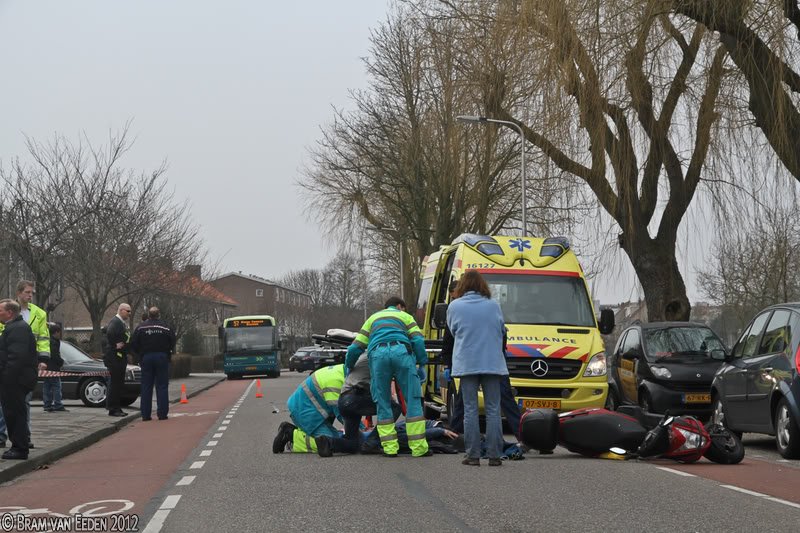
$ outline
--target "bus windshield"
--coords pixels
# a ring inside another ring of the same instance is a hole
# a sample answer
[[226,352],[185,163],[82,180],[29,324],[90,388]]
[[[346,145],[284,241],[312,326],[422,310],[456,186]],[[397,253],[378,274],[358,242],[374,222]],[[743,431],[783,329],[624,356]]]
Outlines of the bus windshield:
[[254,350],[270,350],[274,349],[274,327],[270,325],[255,327],[226,327],[225,344],[225,352],[231,352]]
[[596,327],[596,322],[592,312],[589,298],[583,281],[580,277],[562,276],[507,274],[484,274],[493,298],[500,303],[506,324],[561,325],[587,327]]

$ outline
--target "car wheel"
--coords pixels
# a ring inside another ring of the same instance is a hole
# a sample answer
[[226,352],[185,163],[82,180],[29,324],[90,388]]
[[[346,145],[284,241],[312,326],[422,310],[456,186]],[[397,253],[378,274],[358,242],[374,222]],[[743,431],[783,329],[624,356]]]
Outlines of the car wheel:
[[619,405],[619,401],[616,393],[613,388],[609,387],[607,396],[605,404],[605,409],[612,411],[616,411]]
[[714,396],[712,411],[710,422],[711,424],[716,425],[722,426],[730,431],[740,439],[742,436],[742,432],[732,431],[728,426],[726,422],[724,409],[723,407],[722,400],[718,396]]
[[779,453],[786,459],[795,459],[800,458],[800,428],[798,428],[798,423],[794,420],[790,411],[788,401],[784,397],[778,403],[774,418],[776,434],[776,442]]
[[79,398],[87,407],[105,407],[108,390],[108,388],[104,377],[91,377],[82,381],[79,385]]

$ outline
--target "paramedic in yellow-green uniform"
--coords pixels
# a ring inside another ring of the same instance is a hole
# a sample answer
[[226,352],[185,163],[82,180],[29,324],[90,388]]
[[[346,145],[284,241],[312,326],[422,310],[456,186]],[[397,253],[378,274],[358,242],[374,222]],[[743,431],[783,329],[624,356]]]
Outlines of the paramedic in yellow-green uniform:
[[405,312],[406,304],[399,296],[387,299],[384,309],[370,316],[348,349],[345,364],[348,369],[352,369],[360,355],[367,350],[371,377],[371,394],[377,406],[377,421],[376,426],[384,454],[389,457],[396,457],[399,450],[399,444],[392,411],[391,382],[394,378],[407,404],[406,425],[410,450],[415,457],[431,455],[425,436],[425,421],[422,410],[421,381],[424,377],[427,361],[423,336],[413,317]]

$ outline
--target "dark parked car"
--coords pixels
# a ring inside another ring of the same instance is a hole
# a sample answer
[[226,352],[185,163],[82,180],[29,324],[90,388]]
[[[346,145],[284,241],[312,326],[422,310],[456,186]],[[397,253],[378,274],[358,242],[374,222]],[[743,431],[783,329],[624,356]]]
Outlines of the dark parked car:
[[652,412],[662,413],[668,410],[672,414],[687,414],[702,417],[711,415],[711,385],[715,374],[727,354],[722,340],[708,327],[702,324],[689,322],[654,322],[636,324],[624,330],[609,361],[609,391],[607,407],[615,408],[620,404],[637,404]]
[[778,450],[785,458],[800,458],[800,302],[770,306],[757,314],[743,332],[723,365],[715,377],[712,390],[713,420],[724,425],[735,432],[755,432],[775,435]]
[[[80,399],[87,407],[104,407],[108,388],[105,375],[91,375],[107,371],[103,362],[93,358],[69,342],[61,340],[61,355],[64,361],[61,371],[75,373],[75,376],[61,376],[63,399]],[[128,365],[121,397],[121,405],[128,406],[135,402],[140,395],[141,381],[141,370],[139,366]],[[43,378],[39,376],[33,397],[41,399]]]
[[322,367],[343,362],[343,354],[324,349],[319,346],[309,346],[299,348],[296,353],[291,356],[289,360],[289,370],[298,372],[313,371]]

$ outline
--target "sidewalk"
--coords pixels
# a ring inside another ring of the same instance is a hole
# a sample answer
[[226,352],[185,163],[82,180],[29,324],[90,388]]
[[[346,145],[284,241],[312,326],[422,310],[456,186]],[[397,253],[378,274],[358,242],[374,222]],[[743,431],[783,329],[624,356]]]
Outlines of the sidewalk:
[[[28,460],[0,460],[0,483],[6,482],[84,448],[117,431],[129,423],[139,419],[139,401],[122,410],[130,414],[125,417],[110,417],[105,409],[85,407],[81,401],[63,401],[69,413],[48,413],[43,411],[41,400],[31,402],[31,439],[35,447],[30,451]],[[215,373],[213,374],[193,374],[188,377],[171,380],[169,386],[170,403],[177,403],[180,399],[182,383],[186,385],[187,397],[192,397],[212,387],[225,379],[225,374]]]

